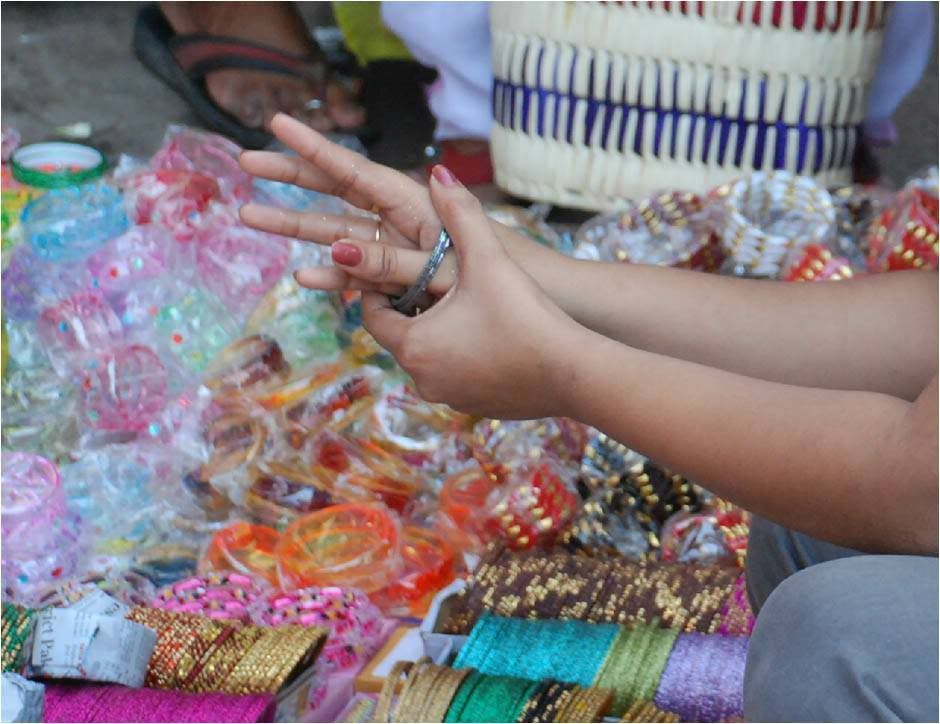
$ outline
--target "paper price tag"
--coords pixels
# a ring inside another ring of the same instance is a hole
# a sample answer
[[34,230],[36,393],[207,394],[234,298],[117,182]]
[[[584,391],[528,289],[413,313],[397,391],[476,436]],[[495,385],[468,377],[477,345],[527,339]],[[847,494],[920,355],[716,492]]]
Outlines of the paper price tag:
[[156,632],[144,626],[117,616],[107,616],[66,608],[43,610],[37,617],[31,667],[36,675],[54,678],[67,678],[116,683],[132,687],[142,687],[147,674],[148,664],[156,643]]
[[130,611],[129,607],[106,593],[100,589],[96,589],[86,595],[78,601],[68,607],[69,610],[76,611],[89,615],[96,615],[113,616],[122,618]]

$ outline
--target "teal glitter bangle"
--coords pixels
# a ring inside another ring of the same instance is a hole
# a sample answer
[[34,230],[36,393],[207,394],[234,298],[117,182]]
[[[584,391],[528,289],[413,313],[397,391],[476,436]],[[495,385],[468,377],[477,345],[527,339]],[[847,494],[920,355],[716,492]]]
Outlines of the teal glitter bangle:
[[461,649],[455,662],[455,667],[471,667],[490,675],[514,675],[537,681],[548,678],[590,687],[620,631],[618,626],[611,624],[592,624],[576,621],[508,619],[484,615],[475,626],[468,640]]
[[512,676],[483,676],[462,710],[459,721],[466,722],[514,722],[528,699],[538,686],[538,682]]
[[477,671],[471,671],[463,681],[460,686],[448,709],[444,722],[449,723],[455,723],[465,721],[462,717],[465,709],[475,690],[485,676]]

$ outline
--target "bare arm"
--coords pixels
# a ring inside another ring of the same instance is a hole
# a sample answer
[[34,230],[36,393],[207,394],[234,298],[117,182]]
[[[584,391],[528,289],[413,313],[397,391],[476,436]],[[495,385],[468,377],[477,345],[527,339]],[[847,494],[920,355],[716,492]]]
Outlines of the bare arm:
[[650,266],[577,261],[565,258],[504,228],[498,234],[514,260],[527,271],[565,312],[589,329],[637,348],[775,382],[835,389],[875,391],[913,400],[937,372],[937,275],[918,271],[875,275],[837,283],[795,284],[736,279]]
[[570,337],[556,347],[565,358],[557,387],[563,394],[560,412],[592,424],[628,445],[692,477],[715,492],[773,520],[816,537],[860,550],[937,555],[937,485],[938,387],[936,373],[912,403],[880,393],[815,389],[764,381],[631,348],[582,328],[568,333]]

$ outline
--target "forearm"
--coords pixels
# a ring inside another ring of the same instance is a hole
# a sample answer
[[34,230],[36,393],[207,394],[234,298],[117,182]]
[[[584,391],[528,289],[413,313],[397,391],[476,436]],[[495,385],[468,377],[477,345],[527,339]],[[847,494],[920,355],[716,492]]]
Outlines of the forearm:
[[933,413],[914,422],[912,403],[878,393],[833,391],[767,382],[627,347],[581,328],[559,344],[565,359],[559,384],[564,389],[561,413],[595,426],[633,448],[705,485],[712,491],[781,524],[834,543],[868,551],[937,554],[936,389],[933,393]]
[[502,238],[510,254],[569,316],[590,329],[634,347],[762,379],[805,386],[882,392],[911,400],[924,387],[936,370],[937,326],[936,275],[920,272],[882,274],[839,283],[793,284],[746,280],[652,266],[575,261],[534,243],[503,227]]

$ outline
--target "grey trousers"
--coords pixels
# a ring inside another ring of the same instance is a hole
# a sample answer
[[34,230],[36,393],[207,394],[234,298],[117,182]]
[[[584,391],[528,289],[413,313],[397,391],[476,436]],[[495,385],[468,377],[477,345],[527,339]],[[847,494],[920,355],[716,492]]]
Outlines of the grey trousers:
[[744,713],[745,721],[834,722],[940,721],[938,709],[938,561],[937,557],[870,555],[824,543],[756,517],[751,528],[747,565],[748,594],[758,618],[750,643],[745,676]]

